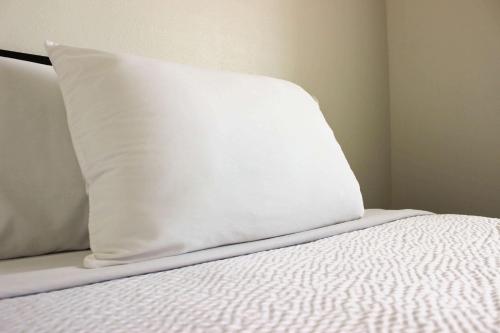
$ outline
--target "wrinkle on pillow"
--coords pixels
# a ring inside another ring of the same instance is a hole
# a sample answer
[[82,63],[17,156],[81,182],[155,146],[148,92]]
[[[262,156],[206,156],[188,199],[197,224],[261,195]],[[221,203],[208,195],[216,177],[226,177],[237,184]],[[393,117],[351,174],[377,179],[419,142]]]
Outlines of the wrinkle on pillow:
[[128,263],[298,232],[359,218],[363,215],[363,203],[358,183],[315,100],[300,87],[287,81],[260,76],[210,70],[133,56],[47,43],[47,51],[57,73],[66,106],[70,131],[81,168],[87,184],[90,201],[89,231],[92,254],[86,257],[84,265],[89,268]]

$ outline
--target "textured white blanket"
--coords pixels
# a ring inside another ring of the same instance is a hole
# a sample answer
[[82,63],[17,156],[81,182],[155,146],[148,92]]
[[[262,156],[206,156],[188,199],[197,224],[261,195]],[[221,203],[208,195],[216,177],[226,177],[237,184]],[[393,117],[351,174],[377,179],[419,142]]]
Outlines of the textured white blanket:
[[404,219],[363,230],[343,234],[305,244],[273,250],[167,271],[0,301],[0,331],[69,332],[372,332],[498,332],[500,313],[500,256],[499,219],[453,215],[427,215]]

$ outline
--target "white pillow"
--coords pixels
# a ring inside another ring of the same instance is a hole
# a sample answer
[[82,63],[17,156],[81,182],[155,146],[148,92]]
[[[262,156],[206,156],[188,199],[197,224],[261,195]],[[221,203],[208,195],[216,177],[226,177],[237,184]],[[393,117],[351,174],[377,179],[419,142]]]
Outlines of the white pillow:
[[84,264],[87,268],[126,263],[292,233],[359,218],[364,212],[359,186],[339,146],[313,98],[297,85],[281,80],[258,76],[208,70],[138,57],[77,48],[47,43],[47,50],[58,76],[67,109],[70,132],[87,185],[90,198],[90,241],[93,254],[87,257]]
[[0,259],[38,255],[60,251],[85,249],[89,248],[88,231],[88,203],[83,178],[70,140],[63,100],[57,82],[57,77],[50,66],[12,59],[0,58]]

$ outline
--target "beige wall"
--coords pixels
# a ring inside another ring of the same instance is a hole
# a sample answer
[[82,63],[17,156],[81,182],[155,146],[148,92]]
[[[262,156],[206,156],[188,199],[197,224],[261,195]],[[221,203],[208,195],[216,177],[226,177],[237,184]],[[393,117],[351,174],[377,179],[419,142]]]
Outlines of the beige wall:
[[204,66],[270,75],[297,82],[318,98],[327,119],[333,128],[361,184],[367,207],[385,207],[389,205],[390,169],[386,30],[384,4],[379,0],[117,0],[98,1],[94,0],[0,0],[0,48],[43,54],[42,42],[46,39],[79,46],[127,52]]
[[[367,207],[388,207],[390,199],[392,173],[392,203],[395,208],[411,207],[435,211],[500,216],[500,0],[377,0],[110,0],[106,1],[88,0],[0,0],[0,48],[43,54],[42,42],[47,38],[74,45],[126,52],[204,66],[270,75],[295,81],[319,98],[324,114],[333,128],[361,184]],[[385,5],[387,12],[389,46],[391,115],[389,119],[389,102]]]
[[420,208],[441,212],[452,212],[500,217],[500,0],[387,0],[390,71],[392,143],[392,182],[393,204],[395,208],[406,207]]

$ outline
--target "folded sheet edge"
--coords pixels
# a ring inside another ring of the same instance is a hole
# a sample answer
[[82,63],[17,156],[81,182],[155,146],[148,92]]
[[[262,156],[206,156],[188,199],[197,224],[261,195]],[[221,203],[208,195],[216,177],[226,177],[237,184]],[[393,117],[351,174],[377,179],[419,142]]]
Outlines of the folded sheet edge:
[[90,252],[86,251],[73,252],[62,254],[10,260],[0,262],[0,299],[4,298],[15,297],[75,287],[138,275],[164,271],[207,262],[310,242],[344,233],[363,229],[406,218],[422,215],[427,215],[433,213],[417,210],[395,210],[367,209],[364,216],[360,219],[287,235],[255,241],[229,245],[188,253],[180,255],[124,265],[113,266],[95,269],[87,269],[82,266],[83,258]]

